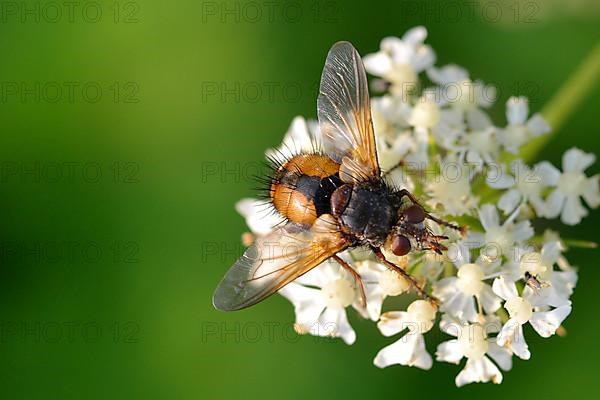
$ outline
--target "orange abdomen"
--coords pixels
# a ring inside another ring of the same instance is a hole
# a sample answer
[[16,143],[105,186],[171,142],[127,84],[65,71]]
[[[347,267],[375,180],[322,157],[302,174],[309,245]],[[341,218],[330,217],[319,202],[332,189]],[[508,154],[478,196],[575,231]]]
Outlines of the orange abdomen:
[[333,191],[342,184],[338,176],[339,164],[325,155],[313,154],[300,154],[287,161],[275,172],[270,189],[270,195],[273,205],[287,220],[311,226],[317,217],[325,213],[331,213],[330,200]]

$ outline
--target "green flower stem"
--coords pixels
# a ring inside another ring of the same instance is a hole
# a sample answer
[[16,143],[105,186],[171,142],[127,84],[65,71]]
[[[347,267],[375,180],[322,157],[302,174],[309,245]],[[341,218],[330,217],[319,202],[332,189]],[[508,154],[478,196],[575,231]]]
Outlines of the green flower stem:
[[598,247],[598,244],[595,242],[582,240],[570,239],[562,239],[562,240],[567,247],[582,248],[590,249],[594,249]]
[[598,43],[567,81],[563,85],[546,106],[542,109],[542,114],[552,128],[552,132],[535,139],[522,148],[521,157],[528,162],[534,160],[540,151],[546,144],[550,140],[558,133],[577,107],[594,88],[600,75],[600,43]]

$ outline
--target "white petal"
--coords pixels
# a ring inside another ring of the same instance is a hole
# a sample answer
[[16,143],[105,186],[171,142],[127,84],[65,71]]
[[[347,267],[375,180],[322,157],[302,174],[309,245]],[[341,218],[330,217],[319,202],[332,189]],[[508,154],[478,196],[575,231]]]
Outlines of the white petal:
[[[379,284],[379,280],[382,272],[387,270],[386,267],[379,263],[371,260],[364,260],[354,263],[356,271],[360,274],[364,284],[367,306],[365,310],[360,301],[360,296],[357,296],[355,301],[352,306],[365,318],[369,318],[373,321],[378,321],[381,313],[382,304],[386,296],[383,289]],[[354,257],[359,257],[361,256],[355,253]]]
[[284,138],[283,144],[294,152],[299,151],[311,151],[313,144],[306,120],[300,116],[296,116],[293,120]]
[[[486,280],[499,275],[502,260],[491,260],[483,255],[480,254],[477,259],[476,262],[480,267],[483,273]],[[495,296],[491,290],[491,286],[486,284],[484,287],[490,288],[490,293]]]
[[549,337],[554,334],[556,330],[570,313],[571,309],[571,305],[566,305],[547,312],[534,312],[530,322],[532,326],[541,337]]
[[547,133],[551,131],[551,128],[545,119],[538,113],[534,113],[527,123],[527,127],[529,131],[535,136],[539,136]]
[[400,65],[404,64],[411,65],[415,54],[415,50],[414,47],[402,41],[398,41],[400,42],[396,42],[391,52],[391,55],[393,64]]
[[518,206],[522,199],[521,193],[516,189],[511,189],[503,194],[498,202],[498,207],[506,214],[511,213]]
[[527,344],[524,336],[523,327],[519,325],[513,338],[510,344],[510,348],[513,352],[516,355],[520,358],[524,360],[530,359],[531,355]]
[[329,260],[324,262],[320,265],[321,273],[321,279],[316,286],[322,287],[326,284],[334,281],[340,279],[351,279],[348,272],[344,269],[336,262]]
[[561,216],[561,220],[564,224],[569,225],[575,225],[579,223],[583,217],[587,216],[588,212],[583,206],[580,198],[576,195],[568,195],[566,198]]
[[380,48],[384,51],[389,53],[393,53],[396,49],[405,45],[402,39],[393,36],[389,36],[382,39],[380,43]]
[[472,130],[482,130],[492,125],[491,120],[487,113],[476,107],[468,109],[465,116],[467,124]]
[[498,340],[497,341],[498,345],[509,348],[512,352],[520,358],[525,360],[529,359],[531,355],[528,349],[528,346],[525,340],[522,325],[513,319],[509,319],[504,326],[501,332],[498,336]]
[[571,269],[572,270],[558,271],[554,271],[550,279],[551,283],[551,287],[555,289],[555,290],[559,296],[567,297],[571,295],[576,285],[577,281],[577,274],[575,270]]
[[563,154],[562,161],[563,172],[581,172],[585,170],[595,162],[595,155],[591,153],[586,153],[579,149],[574,147],[568,150]]
[[534,231],[530,221],[526,220],[525,221],[521,221],[515,224],[513,228],[512,234],[514,240],[520,242],[526,240],[530,238],[534,235]]
[[503,326],[501,330],[497,336],[497,345],[504,346],[511,343],[521,325],[514,319],[510,318]]
[[499,369],[493,364],[489,358],[485,356],[477,359],[468,359],[465,367],[458,375],[455,380],[456,387],[460,387],[473,382],[486,382],[491,381],[494,383],[498,384],[502,382],[502,375]]
[[467,236],[464,240],[465,243],[467,243],[476,248],[482,247],[487,245],[487,243],[485,239],[485,234],[478,232],[470,231]]
[[[449,132],[447,133],[455,138],[458,133],[462,133],[466,128],[463,122],[463,114],[462,110],[455,108],[445,108],[441,110],[441,121],[445,123],[447,130],[452,128],[455,132]],[[444,105],[444,99],[440,99],[440,105]],[[438,89],[434,89],[434,94],[436,90],[440,91]],[[444,138],[440,138],[441,141]]]
[[319,319],[320,326],[324,327],[326,331],[333,329],[330,335],[336,337],[341,337],[344,342],[349,345],[353,344],[356,339],[356,334],[348,321],[345,308],[326,308],[324,312]]
[[458,290],[447,302],[440,307],[444,311],[448,312],[449,314],[457,317],[457,318],[469,321],[476,321],[478,315],[475,300],[473,296],[464,293]]
[[447,252],[448,257],[450,261],[451,261],[458,267],[470,262],[470,254],[469,247],[463,242],[450,245],[448,250],[452,252]]
[[528,199],[528,200],[530,204],[533,208],[537,216],[542,217],[546,217],[548,213],[548,209],[547,204],[539,195],[530,195]]
[[459,82],[468,79],[469,75],[467,71],[463,68],[457,65],[453,64],[449,64],[440,68],[432,67],[427,70],[427,75],[432,81],[441,85],[446,85],[450,83]]
[[425,70],[430,67],[435,63],[436,59],[436,55],[432,48],[428,45],[421,45],[416,51],[411,63],[415,71],[416,72],[420,72]]
[[517,258],[520,253],[521,255],[521,250],[517,250],[514,254],[518,256],[508,258],[507,262],[502,265],[502,275],[506,279],[514,282],[519,280],[522,278],[522,274],[520,270],[520,264],[519,260],[513,260],[513,258]]
[[364,308],[358,302],[358,298],[353,306],[364,318],[368,318],[374,321],[378,321],[380,317],[383,302],[385,298],[385,294],[379,284],[366,284],[365,290],[366,300],[367,300],[366,315],[364,312]]
[[236,203],[235,206],[236,211],[245,218],[246,218],[259,212],[261,202],[258,200],[250,198],[243,198]]
[[542,161],[534,166],[534,171],[540,176],[543,183],[547,185],[554,186],[558,183],[561,173],[557,168],[550,163],[546,161]]
[[589,207],[593,208],[597,208],[600,204],[600,195],[599,180],[599,176],[595,174],[595,176],[588,178],[584,187],[582,195]]
[[463,357],[464,356],[461,344],[458,340],[451,340],[440,343],[437,348],[436,354],[436,360],[456,364],[458,364]]
[[454,277],[450,277],[439,280],[441,281],[434,284],[433,289],[434,296],[438,297],[443,302],[454,294],[457,290],[456,283],[458,278]]
[[346,271],[342,270],[340,266],[335,262],[329,260],[322,263],[297,279],[293,282],[308,286],[312,286],[321,288],[333,280],[346,278]]
[[556,263],[558,259],[564,250],[563,246],[559,240],[550,240],[542,245],[541,255],[544,259],[552,263],[552,264]]
[[410,29],[403,35],[402,39],[405,43],[410,44],[414,46],[423,43],[427,36],[427,29],[423,26],[417,26]]
[[[477,80],[473,83],[475,87],[474,90],[474,97],[475,103],[479,106],[484,108],[488,108],[492,106],[497,98],[497,93],[496,86],[487,84],[487,86],[482,80]],[[491,127],[491,121],[490,124]]]
[[501,305],[501,301],[499,297],[496,296],[489,285],[485,284],[483,288],[479,297],[479,301],[480,301],[486,313],[490,314],[493,313],[499,309]]
[[468,164],[481,168],[483,165],[483,160],[478,152],[470,150],[467,150],[466,156],[466,160]]
[[494,280],[492,288],[494,293],[503,299],[506,300],[519,296],[517,290],[515,283],[508,280],[502,275]]
[[509,371],[512,367],[512,356],[511,352],[507,349],[497,345],[496,343],[490,342],[487,353],[499,366],[499,367],[505,371]]
[[[556,287],[551,284],[549,287],[545,287],[535,290],[526,285],[523,291],[523,296],[533,307],[546,307],[550,306],[555,307],[560,307],[566,305],[570,305],[571,303],[569,299],[570,293],[566,294],[562,294],[558,292]],[[553,271],[553,275],[557,273]]]
[[554,191],[550,193],[546,200],[546,211],[544,217],[549,218],[556,218],[560,214],[565,202],[566,198],[565,194],[558,190],[554,190]]
[[448,314],[442,314],[442,317],[439,323],[439,327],[440,331],[451,336],[458,338],[460,335],[465,323],[457,321],[454,317],[452,317]]
[[366,71],[373,75],[382,77],[390,71],[392,67],[392,61],[388,54],[381,52],[369,54],[363,57],[363,63],[365,67]]
[[491,204],[485,204],[480,207],[479,213],[479,217],[484,229],[487,231],[491,228],[499,226],[499,216],[495,206]]
[[296,316],[295,322],[306,330],[307,330],[318,321],[319,317],[325,308],[325,304],[322,300],[322,297],[319,290],[305,287],[294,282],[293,282],[280,289],[279,293],[293,304]]
[[396,334],[409,327],[410,323],[409,318],[409,313],[396,311],[394,312],[387,312],[381,315],[380,321],[377,323],[377,327],[384,336],[391,336]]
[[528,106],[528,102],[527,98],[523,97],[512,97],[508,99],[506,105],[507,109],[506,114],[507,119],[510,125],[520,125],[525,124],[529,111]]
[[501,165],[497,163],[494,163],[488,167],[488,171],[486,177],[486,183],[491,187],[495,189],[506,189],[510,188],[514,186],[516,182],[514,177],[509,174],[505,165]]
[[397,364],[412,366],[427,370],[431,368],[432,364],[432,358],[426,350],[423,335],[419,334],[407,334],[394,343],[386,347],[379,351],[374,360],[374,365],[380,368],[384,368],[390,365]]

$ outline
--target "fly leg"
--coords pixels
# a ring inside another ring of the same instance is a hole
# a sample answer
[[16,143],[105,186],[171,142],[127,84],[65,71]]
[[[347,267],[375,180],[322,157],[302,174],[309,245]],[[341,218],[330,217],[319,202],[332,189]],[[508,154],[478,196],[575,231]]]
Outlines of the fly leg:
[[367,303],[365,291],[363,282],[361,277],[348,263],[335,254],[332,258],[337,262],[354,277],[355,280],[359,289],[360,295],[360,301],[362,306],[366,308]]
[[386,259],[384,255],[379,248],[372,247],[372,249],[376,255],[386,267],[396,272],[408,281],[415,289],[420,296],[428,301],[437,308],[439,304],[439,300],[436,298],[428,294],[419,284],[414,277],[409,274],[403,269],[394,264]]

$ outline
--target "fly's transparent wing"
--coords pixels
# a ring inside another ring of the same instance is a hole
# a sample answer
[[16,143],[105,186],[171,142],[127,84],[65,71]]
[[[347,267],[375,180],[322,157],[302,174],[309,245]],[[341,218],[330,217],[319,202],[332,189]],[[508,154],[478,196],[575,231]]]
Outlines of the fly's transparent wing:
[[307,272],[338,252],[346,248],[348,244],[340,232],[338,223],[331,215],[325,214],[318,218],[310,230],[303,230],[289,224],[274,231],[270,234],[257,240],[228,271],[216,290],[213,297],[213,304],[215,308],[225,311],[237,310],[251,306],[261,301],[295,279]]
[[329,51],[320,82],[320,91],[317,103],[318,118],[325,151],[341,161],[340,176],[345,182],[360,182],[379,175],[380,171],[377,156],[376,146],[371,116],[367,77],[360,56],[354,47],[348,42],[338,42]]

